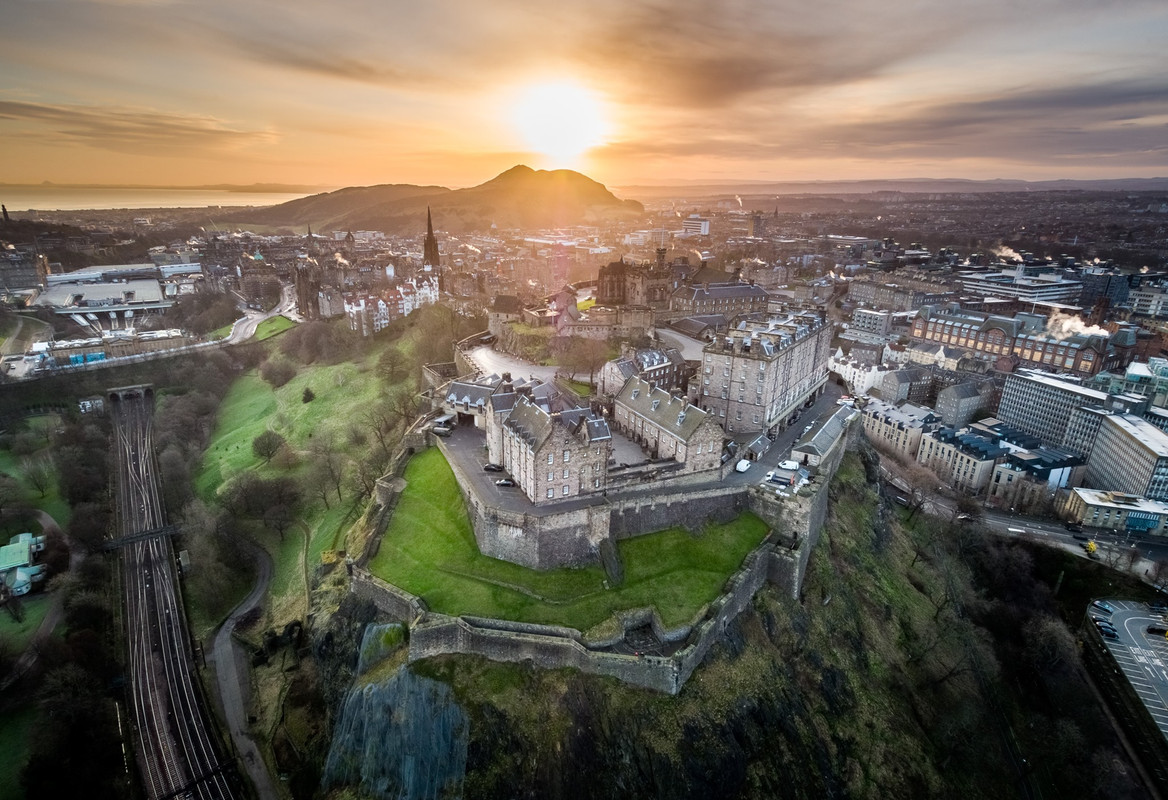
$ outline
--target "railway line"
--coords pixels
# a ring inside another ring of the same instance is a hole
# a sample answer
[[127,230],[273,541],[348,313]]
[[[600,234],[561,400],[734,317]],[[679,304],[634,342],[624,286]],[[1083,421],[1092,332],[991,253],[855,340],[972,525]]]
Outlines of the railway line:
[[116,515],[119,544],[127,636],[127,659],[136,756],[144,792],[152,800],[175,798],[218,800],[242,796],[234,764],[225,757],[200,693],[177,580],[173,547],[162,501],[152,441],[152,393],[148,387],[130,387],[108,391],[115,427]]

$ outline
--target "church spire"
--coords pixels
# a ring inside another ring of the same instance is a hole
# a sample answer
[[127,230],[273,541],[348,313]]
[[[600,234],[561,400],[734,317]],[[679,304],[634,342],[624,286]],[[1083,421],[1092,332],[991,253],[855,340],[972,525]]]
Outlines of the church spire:
[[433,231],[432,219],[430,207],[428,205],[427,210],[427,230],[424,241],[423,252],[423,264],[437,270],[440,265],[440,259],[437,241]]

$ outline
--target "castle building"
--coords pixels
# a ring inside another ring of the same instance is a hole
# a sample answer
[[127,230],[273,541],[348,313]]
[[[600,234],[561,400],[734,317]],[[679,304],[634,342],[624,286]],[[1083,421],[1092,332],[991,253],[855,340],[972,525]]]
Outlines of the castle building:
[[682,399],[638,377],[631,377],[614,400],[613,420],[615,429],[639,444],[655,459],[671,459],[681,464],[687,473],[716,469],[720,466],[724,435],[722,427],[713,416]]
[[[606,421],[587,408],[549,412],[521,394],[501,426],[502,466],[508,471],[531,502],[536,505],[602,492],[607,488],[607,466],[611,451],[612,437]],[[492,413],[488,418],[488,425],[497,419]]]
[[690,380],[690,394],[695,404],[715,415],[729,434],[781,430],[802,405],[812,402],[826,383],[833,327],[815,312],[795,312],[784,317],[761,322],[743,321],[731,332],[712,341],[703,350],[700,380]]
[[681,389],[687,372],[684,358],[676,348],[657,349],[653,348],[635,349],[625,344],[620,358],[607,362],[597,375],[597,395],[604,397],[617,395],[629,379],[635,376],[642,378],[655,388],[671,391]]

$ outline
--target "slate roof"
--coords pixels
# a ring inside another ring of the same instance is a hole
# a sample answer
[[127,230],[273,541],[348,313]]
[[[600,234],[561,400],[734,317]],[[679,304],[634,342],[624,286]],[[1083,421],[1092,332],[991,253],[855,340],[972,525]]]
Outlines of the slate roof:
[[809,453],[824,456],[843,433],[845,423],[855,415],[860,413],[852,407],[844,406],[839,408],[824,422],[812,430],[803,442],[792,448],[792,454],[799,453]]
[[708,416],[707,412],[698,408],[660,388],[654,389],[649,383],[638,377],[634,377],[627,382],[615,399],[615,403],[625,406],[633,412],[648,420],[661,429],[687,442]]
[[537,406],[524,396],[520,396],[514,406],[513,410],[504,423],[504,427],[514,431],[517,436],[525,441],[533,450],[537,449],[545,442],[552,432],[552,418],[550,414]]
[[765,298],[769,296],[765,290],[758,286],[747,284],[735,283],[733,284],[715,284],[711,285],[701,284],[681,287],[675,291],[674,296],[681,298],[687,298],[694,303],[707,301],[713,299]]

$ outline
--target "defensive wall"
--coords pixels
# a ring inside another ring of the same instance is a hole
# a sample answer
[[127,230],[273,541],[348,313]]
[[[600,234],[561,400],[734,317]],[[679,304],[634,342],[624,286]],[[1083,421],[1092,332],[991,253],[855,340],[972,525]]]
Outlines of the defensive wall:
[[[684,495],[612,497],[570,511],[544,515],[498,515],[485,523],[495,526],[492,542],[521,541],[529,524],[541,535],[549,535],[559,526],[577,525],[572,545],[557,552],[557,557],[598,537],[627,538],[678,524],[690,527],[697,520],[729,518],[748,509],[766,521],[771,530],[765,540],[747,556],[739,570],[728,579],[721,595],[697,613],[690,623],[668,630],[654,609],[631,609],[617,614],[615,624],[600,627],[587,635],[574,629],[464,616],[458,618],[428,610],[424,600],[372,576],[359,563],[352,571],[351,591],[373,602],[385,615],[411,625],[408,656],[410,662],[447,654],[477,655],[499,661],[530,664],[549,669],[569,667],[676,695],[735,618],[750,605],[757,591],[770,582],[788,596],[798,600],[809,560],[827,516],[830,483],[846,451],[855,448],[862,426],[853,419],[824,455],[815,478],[792,496],[782,497],[768,486],[697,489]],[[681,646],[669,655],[642,655],[613,652],[632,629],[649,627],[666,649]]]

